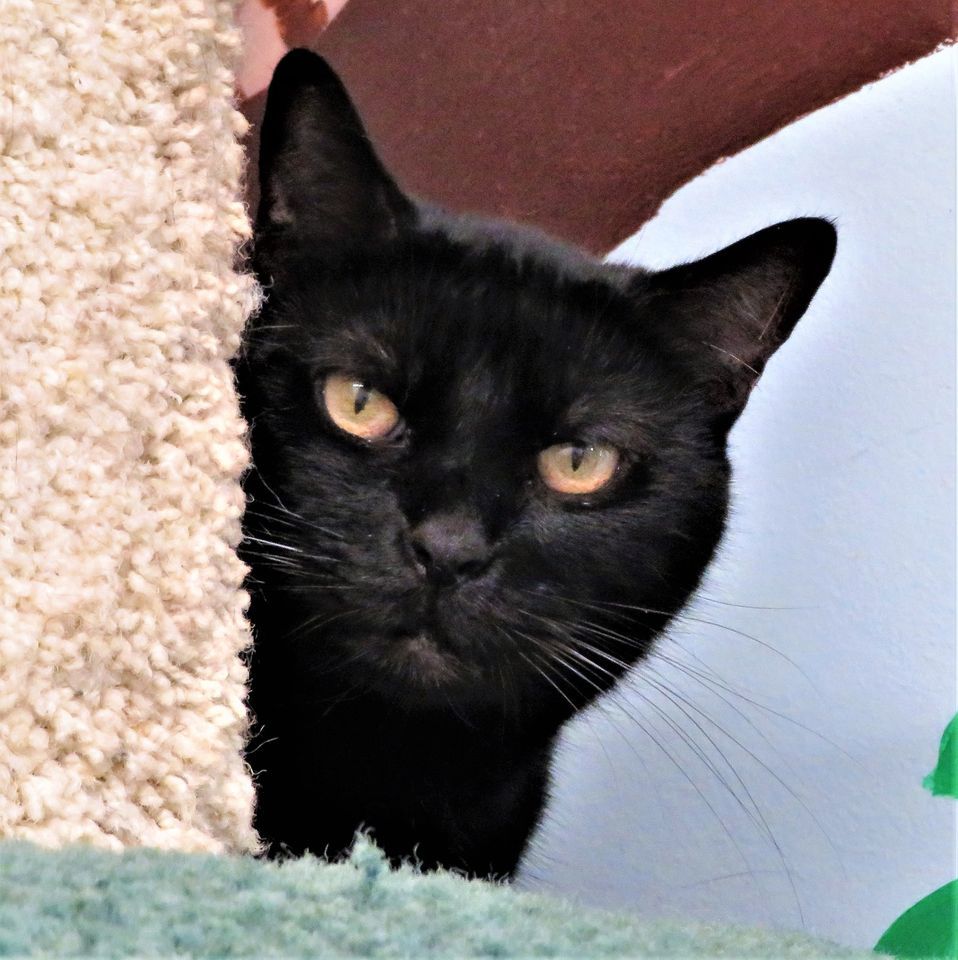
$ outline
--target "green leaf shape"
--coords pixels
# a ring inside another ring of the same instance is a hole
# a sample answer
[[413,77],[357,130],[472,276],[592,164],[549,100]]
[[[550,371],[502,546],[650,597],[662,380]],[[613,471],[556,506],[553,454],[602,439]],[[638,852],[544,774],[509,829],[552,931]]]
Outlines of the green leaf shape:
[[923,779],[923,786],[936,796],[950,796],[958,799],[958,713],[946,727],[941,739],[938,763],[935,769]]
[[953,880],[919,901],[894,921],[875,946],[875,952],[901,958],[948,958],[952,960],[958,956],[958,880]]

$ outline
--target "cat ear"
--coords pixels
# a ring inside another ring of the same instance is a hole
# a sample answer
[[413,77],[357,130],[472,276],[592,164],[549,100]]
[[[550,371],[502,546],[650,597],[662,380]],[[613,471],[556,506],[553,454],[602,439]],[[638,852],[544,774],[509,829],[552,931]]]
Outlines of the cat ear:
[[694,375],[705,385],[710,403],[715,405],[717,423],[726,429],[734,423],[771,355],[787,339],[830,269],[836,249],[836,230],[826,219],[804,218],[784,222],[760,231],[704,259],[640,279],[652,322],[674,350],[690,363]]
[[413,217],[413,207],[382,166],[371,145],[361,121],[339,78],[322,57],[300,48],[285,55],[276,68],[268,92],[260,142],[260,204],[256,224],[258,256],[280,243],[307,246],[312,253],[333,254],[360,244],[378,243],[397,234],[403,223]]

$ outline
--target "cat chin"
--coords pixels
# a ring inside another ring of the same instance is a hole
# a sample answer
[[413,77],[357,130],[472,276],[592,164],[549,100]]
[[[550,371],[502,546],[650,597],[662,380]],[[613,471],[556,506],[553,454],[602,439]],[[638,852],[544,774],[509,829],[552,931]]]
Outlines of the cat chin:
[[461,662],[446,650],[442,649],[433,636],[426,629],[412,634],[402,634],[390,639],[389,663],[402,674],[414,681],[429,684],[443,684],[457,681],[465,671]]
[[448,705],[450,697],[458,698],[468,691],[476,692],[483,687],[481,672],[475,665],[467,663],[428,629],[376,637],[352,638],[352,643],[362,652],[356,663],[359,670],[362,685],[373,691],[409,706],[424,705]]

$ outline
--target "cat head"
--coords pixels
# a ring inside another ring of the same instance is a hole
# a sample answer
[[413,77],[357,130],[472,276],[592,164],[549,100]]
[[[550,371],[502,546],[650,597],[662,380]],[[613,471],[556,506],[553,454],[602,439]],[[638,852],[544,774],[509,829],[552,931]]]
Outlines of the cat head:
[[493,711],[554,725],[608,687],[639,657],[694,590],[724,530],[729,476],[725,439],[771,355],[787,338],[829,270],[835,249],[835,230],[824,220],[800,219],[772,226],[702,260],[659,272],[607,265],[526,229],[443,213],[404,194],[380,162],[341,83],[321,57],[295,50],[280,63],[270,88],[261,139],[261,203],[256,224],[254,264],[267,296],[236,367],[256,468],[248,476],[243,556],[250,565],[258,653],[300,698],[333,701],[338,692],[382,698],[411,710]]

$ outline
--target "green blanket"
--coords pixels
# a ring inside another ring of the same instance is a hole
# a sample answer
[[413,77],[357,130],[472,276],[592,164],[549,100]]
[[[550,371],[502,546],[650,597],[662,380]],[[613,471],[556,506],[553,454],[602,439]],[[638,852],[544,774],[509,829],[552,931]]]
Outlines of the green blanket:
[[374,846],[360,841],[348,864],[330,865],[309,858],[280,865],[239,858],[133,850],[120,855],[79,846],[54,853],[19,842],[0,842],[0,956],[156,956],[409,957],[771,957],[780,958],[871,957],[875,954],[851,951],[793,934],[703,925],[642,922],[630,916],[583,909],[564,901],[447,874],[420,875],[408,868],[392,872]]

